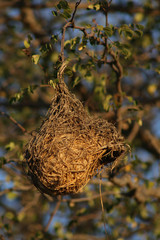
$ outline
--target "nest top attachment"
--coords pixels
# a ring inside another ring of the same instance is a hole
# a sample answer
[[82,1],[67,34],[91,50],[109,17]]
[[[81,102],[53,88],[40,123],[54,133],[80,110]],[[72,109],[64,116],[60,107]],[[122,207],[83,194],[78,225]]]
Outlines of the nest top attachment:
[[63,81],[60,81],[56,87],[56,91],[49,110],[40,128],[37,132],[36,135],[31,138],[26,149],[25,156],[29,167],[28,174],[31,178],[35,186],[42,192],[52,196],[57,195],[73,194],[79,192],[97,172],[100,169],[105,165],[119,160],[126,154],[127,150],[123,137],[120,136],[113,124],[109,123],[105,120],[90,117],[83,107],[82,103],[74,95],[70,93],[67,87]]

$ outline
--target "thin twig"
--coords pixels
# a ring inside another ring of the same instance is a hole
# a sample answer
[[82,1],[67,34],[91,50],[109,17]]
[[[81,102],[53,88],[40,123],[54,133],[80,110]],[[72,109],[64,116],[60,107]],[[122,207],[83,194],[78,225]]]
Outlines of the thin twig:
[[[108,2],[108,0],[107,1],[103,3],[102,8],[105,15],[105,24],[107,28],[108,25],[108,13],[111,3],[112,2]],[[104,49],[101,59],[102,61],[106,59],[107,62],[108,45],[108,37],[106,36],[105,35],[104,40],[105,45],[104,43]]]
[[62,63],[63,63],[65,59],[64,56],[64,48],[65,34],[66,28],[71,25],[71,22],[70,21],[66,23],[63,28],[62,33],[61,46],[61,59]]
[[102,192],[102,184],[101,183],[102,179],[100,174],[99,190],[100,196],[101,205],[102,209],[102,214],[104,226],[105,231],[107,240],[109,240],[109,239],[106,227],[105,215],[104,204],[103,206]]
[[78,0],[80,1],[76,2],[74,11],[73,12],[71,19],[70,18],[69,22],[66,23],[63,28],[62,32],[61,47],[61,58],[62,64],[65,60],[64,55],[64,48],[65,34],[66,28],[73,24],[74,18],[78,7],[81,2],[81,0]]
[[118,56],[115,56],[117,55],[113,52],[114,51],[110,49],[109,52],[109,53],[112,57],[114,60],[112,63],[112,67],[115,72],[116,72],[117,78],[117,92],[118,92],[121,97],[122,95],[121,80],[123,76],[123,69],[121,64],[120,64]]
[[40,88],[51,87],[51,85],[47,84],[43,84],[39,85]]
[[13,191],[13,188],[8,188],[10,189],[6,189],[0,192],[0,196],[7,194],[9,192]]
[[40,193],[38,192],[37,191],[35,196],[34,194],[34,199],[33,197],[32,201],[28,201],[28,203],[19,211],[19,215],[20,214],[24,213],[28,211],[33,207],[36,206],[38,201],[40,197]]
[[22,129],[20,130],[24,133],[28,133],[26,129],[12,117],[6,113],[2,111],[0,111],[0,114],[6,117],[10,120],[20,129]]
[[[106,53],[110,54],[112,56],[113,60],[111,63],[111,66],[112,68],[115,72],[117,76],[117,85],[116,83],[117,88],[117,92],[119,96],[119,99],[118,99],[120,106],[122,102],[122,95],[121,80],[123,76],[123,69],[119,61],[119,59],[118,57],[112,49],[108,49],[108,40],[107,42],[108,38],[106,36],[104,40],[105,42],[105,47],[104,52],[102,56],[102,59],[104,59]],[[103,7],[103,11],[105,15],[106,19],[106,28],[108,25],[108,12],[110,8],[112,0],[109,1],[107,0],[105,4],[101,7]]]
[[71,18],[70,22],[73,22],[76,12],[78,7],[81,2],[81,0],[77,1],[79,2],[76,2],[74,11]]
[[[117,92],[117,100],[116,98],[117,104],[119,107],[116,112],[117,118],[120,114],[118,113],[122,110],[121,109],[123,98],[123,93],[121,84],[121,80],[123,76],[123,69],[121,64],[119,60],[119,56],[117,55],[116,54],[111,48],[109,51],[109,53],[112,57],[114,61],[113,62],[111,65],[112,69],[115,71],[117,78],[116,84]],[[118,125],[118,130],[120,134],[121,132],[121,124],[123,124],[119,122]]]
[[51,215],[49,220],[46,226],[44,231],[47,232],[51,223],[53,218],[58,210],[60,206],[61,200],[61,196],[58,196],[59,199],[54,210]]
[[[96,194],[90,197],[86,197],[82,198],[83,197],[79,198],[67,199],[63,199],[62,202],[77,203],[89,201],[93,200],[97,198],[99,198],[99,194]],[[104,192],[100,195],[103,196],[109,195],[113,195],[116,194],[112,191],[108,191]],[[98,183],[99,185],[99,180]]]
[[134,139],[137,135],[139,131],[140,127],[140,126],[137,121],[134,123],[134,125],[127,139],[128,144],[129,143],[133,142]]
[[[117,76],[117,82],[116,84],[117,88],[117,92],[119,96],[119,98],[118,100],[120,105],[121,105],[122,99],[122,95],[121,80],[123,76],[123,69],[119,61],[119,59],[118,57],[112,49],[108,49],[108,38],[106,37],[105,36],[104,43],[105,48],[102,56],[102,60],[105,59],[105,56],[107,53],[111,55],[113,59],[113,61],[107,64],[110,64],[112,68],[115,72]],[[105,15],[106,21],[106,28],[108,25],[108,12],[110,8],[112,0],[108,1],[108,0],[102,6],[103,11]]]
[[109,8],[112,2],[112,0],[111,0],[108,2]]
[[90,36],[87,32],[85,28],[85,27],[76,26],[75,27],[74,22],[71,27],[75,29],[77,29],[83,32],[84,36],[88,38],[90,37]]

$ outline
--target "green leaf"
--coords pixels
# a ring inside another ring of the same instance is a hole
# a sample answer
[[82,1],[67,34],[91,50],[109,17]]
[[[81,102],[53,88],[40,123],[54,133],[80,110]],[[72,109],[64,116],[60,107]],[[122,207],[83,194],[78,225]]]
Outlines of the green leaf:
[[54,81],[55,80],[49,80],[48,84],[49,83],[53,88],[55,88],[55,84],[56,85]]
[[92,4],[91,4],[86,8],[89,9],[94,9],[94,5]]
[[64,44],[65,46],[70,45],[70,49],[73,50],[75,50],[77,45],[78,45],[80,41],[80,37],[77,37],[73,38],[64,42],[66,43]]
[[132,96],[128,96],[125,98],[127,98],[129,102],[134,103],[135,100],[134,100]]
[[141,22],[144,18],[144,13],[141,13],[139,12],[135,14],[134,19],[136,22]]
[[131,56],[131,51],[125,48],[124,47],[121,51],[121,53],[125,56],[125,60],[126,59]]
[[77,76],[74,80],[73,87],[74,87],[79,83],[81,78],[79,77],[81,76]]
[[42,52],[41,57],[45,57],[48,53],[50,51],[52,51],[52,44],[51,43],[47,43],[43,45],[40,47],[40,50],[41,54]]
[[40,55],[32,55],[32,60],[34,64],[38,64],[38,63],[40,59]]
[[67,9],[69,6],[67,1],[66,0],[62,0],[62,2],[61,0],[57,6],[61,7],[58,9],[64,8],[62,9]]
[[87,8],[88,9],[93,9],[97,11],[100,9],[100,4],[98,3],[94,4],[90,4]]
[[104,110],[109,111],[110,107],[111,107],[110,100],[112,99],[112,95],[107,95],[105,98],[104,103],[103,101],[103,106]]
[[61,3],[57,4],[57,9],[59,9],[60,11],[61,7],[61,4],[59,4]]
[[29,48],[30,46],[30,42],[29,44],[28,40],[24,40],[24,44],[25,48]]
[[87,43],[88,39],[85,37],[83,37],[82,41],[78,48],[79,51],[84,50],[82,49],[86,48]]
[[5,146],[5,148],[7,151],[11,151],[14,150],[15,146],[15,143],[13,142],[11,142]]
[[29,38],[24,40],[24,44],[25,48],[29,48],[32,40],[33,39],[31,35],[29,33],[27,37]]
[[49,80],[48,84],[49,83],[54,89],[59,81],[58,79],[53,79],[55,80]]
[[53,16],[58,16],[58,14],[56,10],[53,10],[52,12]]
[[114,45],[118,48],[121,48],[121,43],[117,41],[113,42],[113,44]]
[[121,26],[118,30],[118,31],[120,35],[121,37],[123,33],[124,35],[124,36],[132,39],[134,35],[134,31],[127,25],[125,24]]
[[24,219],[25,215],[25,212],[21,211],[20,211],[17,216],[18,218],[19,223],[20,222]]
[[142,30],[143,32],[144,26],[140,24],[136,24],[136,28],[139,30]]
[[133,38],[134,36],[134,30],[133,32],[130,28],[130,30],[125,30],[124,32],[126,37]]
[[10,193],[6,193],[8,194],[6,195],[9,200],[13,200],[17,197],[17,193],[15,192],[8,192]]
[[32,93],[33,94],[35,89],[39,86],[37,85],[29,85],[26,90],[27,93]]
[[64,12],[59,15],[66,19],[70,18],[71,17],[71,13],[70,10],[65,10]]
[[[121,37],[123,34],[127,39],[131,39],[137,37],[141,37],[143,34],[142,29],[143,31],[144,26],[143,28],[143,25],[137,24],[130,24],[129,26],[125,24],[121,26],[118,30],[118,31]],[[136,28],[138,29],[135,29]]]
[[61,1],[57,4],[56,9],[59,11],[54,11],[51,13],[55,16],[58,16],[59,13],[59,17],[60,16],[64,18],[67,19],[71,17],[71,12],[72,12],[70,7],[69,6],[67,1],[63,0],[64,1]]
[[56,43],[58,40],[58,36],[57,35],[53,35],[52,34],[51,39],[52,44]]
[[44,236],[42,232],[40,231],[36,232],[36,236],[35,234],[37,240],[40,239],[38,240],[43,240],[44,238]]
[[103,31],[104,28],[103,25],[97,25],[97,29],[101,31]]
[[87,28],[91,28],[92,26],[93,25],[86,23],[88,24],[85,24],[86,29]]
[[142,37],[143,33],[141,30],[136,30],[134,31],[137,36],[138,37]]
[[99,5],[98,3],[94,5],[94,8],[97,12],[100,8],[100,3]]
[[108,26],[103,28],[105,35],[111,37],[113,34],[113,29],[110,27]]
[[[4,215],[9,219],[12,220],[14,219],[14,215],[13,212],[9,211]],[[8,194],[7,193],[7,195],[8,195]]]
[[143,123],[142,119],[139,119],[138,121],[138,125],[141,126],[143,125]]
[[39,85],[30,85],[26,88],[23,88],[19,90],[21,91],[17,93],[12,97],[10,98],[9,102],[11,103],[19,101],[21,101],[26,94],[33,93],[34,91],[38,86]]
[[73,75],[73,72],[71,67],[69,65],[67,68],[66,66],[65,73],[66,74],[70,77],[74,76]]
[[131,50],[130,50],[128,45],[127,44],[123,44],[117,41],[113,42],[113,45],[117,47],[120,53],[124,55],[125,56],[125,60],[126,59],[131,56]]

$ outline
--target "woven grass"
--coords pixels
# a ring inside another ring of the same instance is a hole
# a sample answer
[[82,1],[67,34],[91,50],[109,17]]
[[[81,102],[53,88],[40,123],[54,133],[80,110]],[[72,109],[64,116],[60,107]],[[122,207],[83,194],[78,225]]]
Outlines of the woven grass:
[[46,117],[36,135],[31,138],[26,150],[25,155],[29,168],[28,173],[34,184],[41,192],[46,193],[52,196],[55,195],[61,195],[75,193],[79,192],[97,172],[100,169],[105,165],[120,160],[125,154],[127,149],[123,137],[119,135],[114,125],[102,119],[98,119],[90,117],[83,107],[80,101],[72,94],[68,90],[68,89],[64,83],[59,83],[56,88],[56,92],[49,110]]

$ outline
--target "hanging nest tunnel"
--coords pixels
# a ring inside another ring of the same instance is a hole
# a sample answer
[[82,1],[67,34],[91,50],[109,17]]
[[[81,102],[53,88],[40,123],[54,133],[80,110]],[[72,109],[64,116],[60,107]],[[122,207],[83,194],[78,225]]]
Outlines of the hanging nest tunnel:
[[114,125],[105,120],[92,117],[86,112],[81,102],[77,99],[75,95],[71,94],[63,81],[61,81],[56,87],[55,95],[44,121],[34,137],[33,135],[27,146],[25,153],[25,158],[28,164],[28,174],[31,178],[35,186],[42,192],[52,196],[70,194],[79,192],[88,182],[103,166],[120,160],[127,153],[127,147],[122,136],[121,137]]

